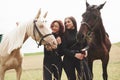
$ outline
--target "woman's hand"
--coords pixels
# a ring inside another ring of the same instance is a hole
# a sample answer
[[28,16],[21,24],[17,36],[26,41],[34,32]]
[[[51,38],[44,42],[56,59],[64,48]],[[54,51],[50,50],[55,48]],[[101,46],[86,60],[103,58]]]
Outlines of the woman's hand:
[[85,51],[85,54],[80,53],[76,53],[75,56],[76,58],[81,60],[85,57],[87,57],[87,51]]
[[87,57],[88,53],[87,54],[87,50],[83,51],[82,50],[82,54],[84,54],[84,57]]
[[57,37],[56,39],[58,44],[61,44],[62,43],[61,38],[62,37]]
[[80,53],[76,53],[75,56],[76,58],[82,60],[84,58],[84,54]]

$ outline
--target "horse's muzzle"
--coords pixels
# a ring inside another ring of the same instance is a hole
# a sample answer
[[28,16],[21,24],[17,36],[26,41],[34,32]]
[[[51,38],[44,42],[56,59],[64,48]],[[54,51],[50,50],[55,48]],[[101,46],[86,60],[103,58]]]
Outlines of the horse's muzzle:
[[45,44],[44,43],[45,48],[49,51],[51,51],[57,48],[57,44],[58,45],[56,41],[53,41],[53,42]]

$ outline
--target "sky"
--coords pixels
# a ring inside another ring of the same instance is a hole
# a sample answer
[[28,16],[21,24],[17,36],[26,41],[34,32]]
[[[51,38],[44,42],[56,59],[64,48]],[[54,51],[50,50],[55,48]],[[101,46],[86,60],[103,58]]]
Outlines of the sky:
[[[0,34],[5,34],[8,32],[9,32],[16,27],[16,22],[24,22],[31,19],[35,19],[34,18],[41,7],[42,15],[47,11],[48,11],[47,19],[48,29],[51,22],[56,19],[59,19],[63,21],[65,17],[72,16],[74,16],[76,19],[78,24],[78,28],[79,30],[81,19],[82,21],[81,14],[85,12],[86,8],[85,0],[0,0]],[[105,2],[106,1],[106,3],[103,8],[102,10],[101,8],[101,14],[103,22],[104,25],[107,33],[108,33],[110,37],[110,41],[113,43],[119,42],[120,40],[120,30],[119,28],[120,24],[119,20],[120,16],[120,10],[118,9],[120,6],[118,1],[120,0],[87,0],[90,5],[94,4],[99,5]],[[40,48],[37,48],[37,45],[35,41],[30,38],[24,43],[24,44],[21,50],[21,51],[25,53],[34,52],[43,51],[43,46],[40,46]]]

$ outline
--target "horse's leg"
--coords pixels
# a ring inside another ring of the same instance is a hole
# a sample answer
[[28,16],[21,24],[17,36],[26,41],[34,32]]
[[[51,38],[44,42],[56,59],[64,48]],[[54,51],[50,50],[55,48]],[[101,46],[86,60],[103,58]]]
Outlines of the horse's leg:
[[107,57],[106,55],[104,59],[102,59],[102,63],[103,75],[103,80],[108,80],[108,78],[107,67],[109,60],[109,55],[107,55]]
[[93,77],[93,61],[89,61],[88,59],[88,65],[90,70],[92,74],[92,79]]
[[5,70],[6,72],[5,67],[1,66],[0,69],[0,80],[4,80],[5,72]]
[[22,66],[20,66],[15,69],[16,70],[16,74],[17,80],[20,80],[22,72]]

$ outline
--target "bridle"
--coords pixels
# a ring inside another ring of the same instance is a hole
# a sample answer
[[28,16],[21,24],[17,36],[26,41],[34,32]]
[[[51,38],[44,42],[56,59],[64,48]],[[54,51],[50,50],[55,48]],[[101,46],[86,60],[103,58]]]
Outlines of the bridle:
[[84,39],[89,38],[90,38],[91,33],[94,31],[97,25],[98,20],[100,20],[100,17],[98,15],[97,17],[94,24],[93,25],[92,27],[90,24],[87,23],[88,18],[86,21],[82,21],[81,24],[82,25],[86,25],[88,29],[88,30],[85,37],[84,38]]
[[[43,39],[51,35],[54,35],[52,33],[44,35],[40,32],[36,24],[37,20],[35,20],[33,21],[34,25],[33,34],[35,38],[36,44],[37,42],[38,48],[40,48],[38,47],[42,45],[42,41],[46,42],[47,43],[43,45],[49,45],[51,44],[46,41]],[[36,39],[35,30],[38,32],[39,36],[40,38],[41,36],[40,42],[39,40],[39,44]]]

